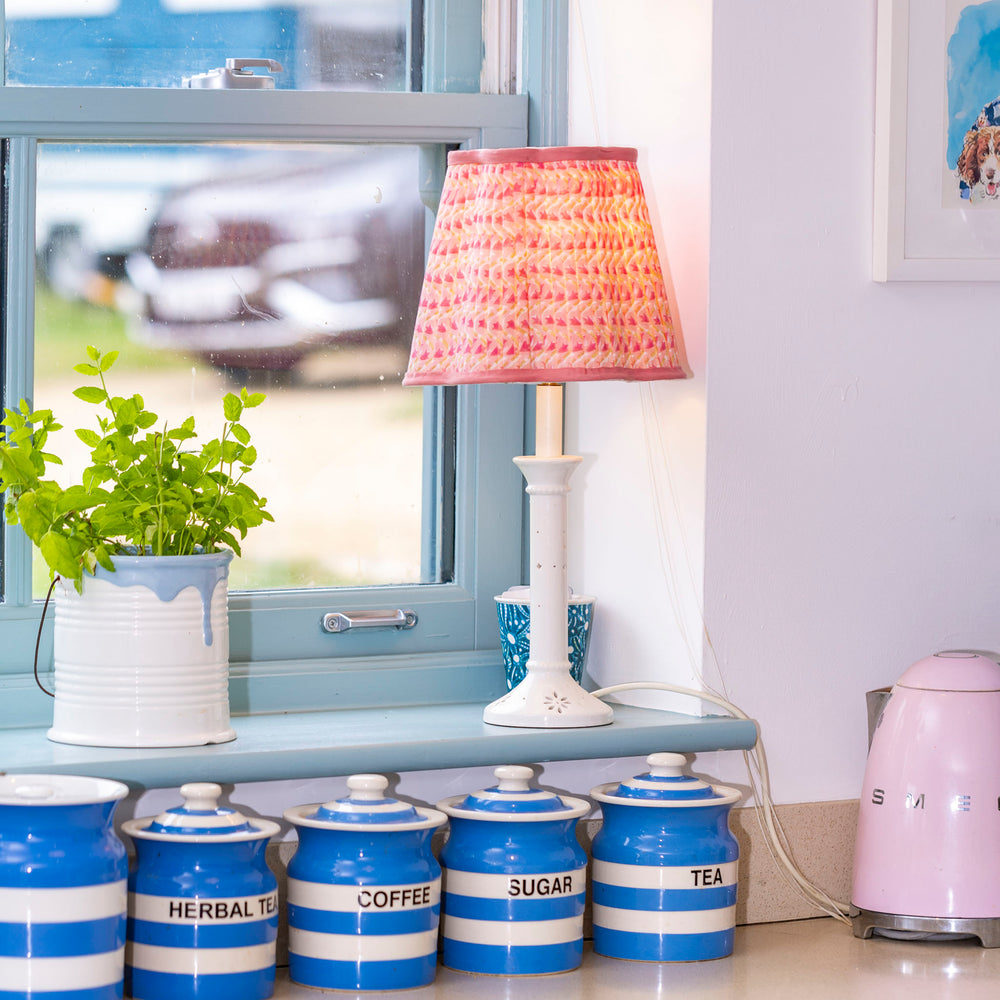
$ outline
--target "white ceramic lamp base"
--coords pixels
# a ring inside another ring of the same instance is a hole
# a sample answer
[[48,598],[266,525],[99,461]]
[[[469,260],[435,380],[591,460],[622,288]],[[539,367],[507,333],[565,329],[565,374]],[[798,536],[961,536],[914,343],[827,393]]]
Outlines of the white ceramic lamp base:
[[568,481],[580,457],[559,455],[554,457],[522,456],[514,460],[526,478],[531,520],[530,559],[531,630],[529,656],[525,678],[512,690],[486,707],[483,718],[486,723],[511,727],[534,728],[579,728],[606,725],[613,721],[613,708],[586,692],[571,676],[568,655],[566,533]]
[[567,670],[565,674],[554,671],[532,671],[529,660],[529,671],[524,680],[508,693],[489,705],[484,712],[484,722],[496,725],[530,728],[577,728],[607,725],[613,721],[613,711],[610,706],[589,694],[572,679]]

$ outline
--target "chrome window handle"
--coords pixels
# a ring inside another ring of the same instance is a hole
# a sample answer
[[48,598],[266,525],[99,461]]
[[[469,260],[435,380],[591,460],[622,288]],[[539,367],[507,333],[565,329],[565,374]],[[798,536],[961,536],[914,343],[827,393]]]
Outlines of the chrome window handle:
[[353,628],[383,628],[410,629],[417,624],[417,614],[411,610],[395,609],[397,610],[377,610],[327,613],[323,616],[322,625],[324,631],[332,633],[344,632]]

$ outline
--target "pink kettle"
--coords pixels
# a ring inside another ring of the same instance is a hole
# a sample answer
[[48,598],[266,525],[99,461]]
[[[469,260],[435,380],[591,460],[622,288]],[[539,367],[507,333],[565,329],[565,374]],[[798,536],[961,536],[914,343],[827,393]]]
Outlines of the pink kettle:
[[855,937],[868,938],[874,932],[894,937],[974,936],[986,947],[1000,947],[1000,664],[974,652],[944,652],[920,660],[903,673],[885,701],[873,731],[861,795],[854,863],[851,915]]

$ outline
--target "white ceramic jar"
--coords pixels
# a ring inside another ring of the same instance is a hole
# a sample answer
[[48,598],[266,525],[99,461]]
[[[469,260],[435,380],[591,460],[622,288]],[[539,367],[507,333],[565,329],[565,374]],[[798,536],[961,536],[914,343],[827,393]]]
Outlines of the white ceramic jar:
[[129,791],[124,784],[106,779],[60,775],[0,775],[0,997],[37,1000],[73,997],[82,1000],[117,1000],[122,996],[126,918],[127,859],[124,845],[114,832],[111,821],[118,802]]
[[62,580],[56,586],[54,638],[55,697],[50,740],[77,745],[124,747],[192,746],[230,741],[237,736],[230,723],[229,690],[228,566],[234,554],[227,551],[186,556],[114,555],[115,573],[98,568],[95,576],[84,575],[82,594]]
[[279,909],[276,879],[266,864],[265,851],[269,839],[280,829],[277,823],[262,819],[249,819],[231,808],[219,806],[220,786],[212,783],[189,783],[180,788],[184,803],[153,818],[130,820],[121,827],[136,845],[137,866],[129,881],[129,912],[126,957],[126,989],[137,1000],[265,1000],[273,994]]
[[496,768],[497,785],[469,795],[450,797],[437,804],[450,818],[450,836],[440,856],[444,870],[443,937],[443,964],[464,972],[511,976],[566,972],[578,967],[582,959],[583,921],[586,886],[586,857],[575,836],[576,822],[590,807],[584,800],[557,795],[530,785],[534,770],[527,766],[510,765]]
[[441,868],[431,852],[431,836],[447,819],[441,812],[386,797],[388,782],[384,776],[362,774],[347,778],[348,796],[322,804],[303,805],[285,811],[285,818],[296,826],[300,843],[288,866],[289,977],[296,983],[314,988],[358,991],[407,989],[428,985],[435,978],[440,910]]
[[728,827],[729,811],[742,793],[726,786],[713,786],[686,773],[686,757],[675,753],[659,753],[648,756],[649,773],[596,787],[590,793],[601,805],[604,822],[593,843],[592,897],[595,952],[611,957],[643,961],[694,961],[724,957],[733,951],[739,846]]

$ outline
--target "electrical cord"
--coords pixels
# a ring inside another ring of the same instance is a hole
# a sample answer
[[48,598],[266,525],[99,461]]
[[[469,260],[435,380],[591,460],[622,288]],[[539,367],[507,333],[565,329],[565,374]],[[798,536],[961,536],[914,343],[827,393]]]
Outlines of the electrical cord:
[[691,689],[663,682],[622,682],[591,692],[594,697],[601,698],[624,691],[639,690],[659,690],[694,697],[721,707],[737,718],[753,722],[757,732],[755,746],[744,754],[754,800],[754,808],[769,850],[779,870],[797,892],[811,904],[843,923],[850,924],[847,905],[836,901],[804,875],[793,860],[777,816],[771,793],[770,778],[759,725],[743,711],[725,698],[711,692]]

